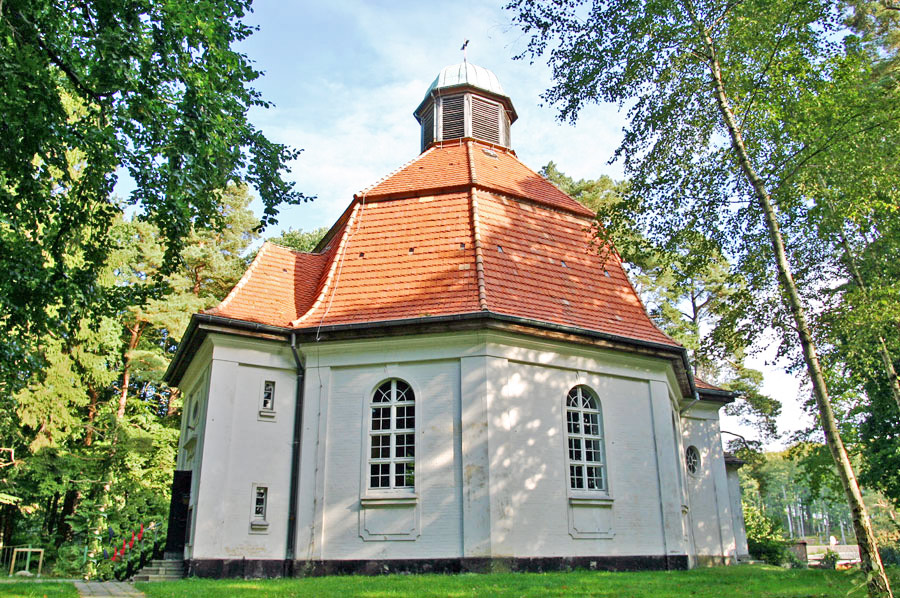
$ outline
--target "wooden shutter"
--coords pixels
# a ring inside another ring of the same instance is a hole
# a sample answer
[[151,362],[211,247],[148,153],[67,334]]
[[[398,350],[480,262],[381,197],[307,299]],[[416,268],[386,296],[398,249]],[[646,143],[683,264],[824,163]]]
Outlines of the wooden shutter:
[[472,134],[475,138],[499,144],[501,142],[500,135],[500,105],[472,95]]
[[464,118],[465,114],[464,105],[464,96],[461,95],[457,96],[444,97],[442,100],[442,140],[465,137],[465,125]]

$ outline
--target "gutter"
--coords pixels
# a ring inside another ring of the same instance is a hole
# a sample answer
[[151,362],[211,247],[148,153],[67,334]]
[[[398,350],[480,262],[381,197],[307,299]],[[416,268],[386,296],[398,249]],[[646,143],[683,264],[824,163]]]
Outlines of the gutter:
[[296,366],[296,380],[294,422],[291,449],[291,464],[285,558],[283,576],[293,576],[293,572],[296,549],[296,535],[300,463],[300,453],[302,433],[305,384],[305,363],[298,350],[295,332],[290,334],[290,345]]
[[[469,313],[438,316],[423,316],[393,320],[347,324],[327,325],[316,328],[294,329],[257,323],[204,313],[194,314],[175,355],[164,377],[166,383],[177,385],[192,355],[205,335],[201,325],[225,327],[251,334],[264,334],[286,338],[295,334],[300,338],[309,337],[311,341],[315,334],[340,336],[357,334],[364,331],[371,333],[389,328],[469,322],[502,322],[578,336],[643,349],[667,353],[677,360],[679,356],[685,371],[685,383],[688,391],[685,396],[698,397],[686,348],[566,325],[552,323],[488,311],[469,312]],[[704,388],[703,394],[708,394]]]

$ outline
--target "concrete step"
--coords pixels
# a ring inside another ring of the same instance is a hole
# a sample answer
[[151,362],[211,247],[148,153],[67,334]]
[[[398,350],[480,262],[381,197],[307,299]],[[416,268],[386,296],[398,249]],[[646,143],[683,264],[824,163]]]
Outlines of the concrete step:
[[181,574],[184,570],[184,566],[173,566],[169,565],[155,566],[146,566],[145,569],[151,569],[156,570],[160,572],[169,572],[173,574]]
[[180,559],[177,560],[173,559],[154,559],[150,562],[152,566],[176,566],[182,568],[184,564],[184,561]]
[[183,560],[177,559],[153,559],[151,563],[143,568],[135,574],[134,581],[145,581],[147,582],[176,580],[184,578],[184,564]]
[[171,581],[178,581],[184,578],[180,575],[169,575],[147,574],[142,572],[137,574],[133,577],[133,581],[138,582],[148,582]]

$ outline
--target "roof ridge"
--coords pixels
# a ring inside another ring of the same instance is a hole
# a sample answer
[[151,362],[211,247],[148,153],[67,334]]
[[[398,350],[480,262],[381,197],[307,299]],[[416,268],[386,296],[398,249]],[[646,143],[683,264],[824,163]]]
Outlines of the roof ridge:
[[316,299],[307,311],[296,319],[291,322],[291,327],[297,327],[307,319],[322,303],[324,298],[331,289],[331,284],[334,279],[336,269],[339,263],[343,262],[344,254],[349,237],[353,234],[351,230],[355,223],[357,214],[362,204],[357,201],[346,224],[339,244],[337,248],[328,271],[325,282]]
[[476,277],[478,289],[478,296],[479,306],[482,311],[489,311],[485,279],[483,252],[481,241],[480,228],[480,220],[477,205],[477,192],[473,184],[470,188],[469,197],[471,208],[470,212],[471,218],[475,259]]
[[235,298],[238,293],[247,283],[270,246],[280,246],[265,240],[251,263],[238,282],[224,299],[216,306],[203,311],[203,313],[215,313],[224,310],[229,303]]
[[478,184],[478,180],[477,175],[473,152],[472,153],[473,141],[467,141],[466,146],[467,158],[469,170],[469,184],[473,187]]
[[428,154],[436,147],[432,146],[412,159],[403,164],[379,179],[374,183],[354,194],[354,198],[364,196],[379,185],[395,175],[409,167]]
[[325,252],[305,251],[301,250],[282,244],[267,240],[265,243],[275,247],[289,251],[296,255],[307,255],[320,256]]

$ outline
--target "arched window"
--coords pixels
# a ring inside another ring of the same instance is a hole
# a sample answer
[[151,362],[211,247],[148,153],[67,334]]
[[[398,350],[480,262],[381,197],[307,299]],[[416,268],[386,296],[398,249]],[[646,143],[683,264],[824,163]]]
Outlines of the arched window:
[[603,491],[608,489],[603,436],[602,414],[598,399],[591,390],[584,386],[579,385],[569,391],[566,401],[566,413],[569,471],[569,487],[574,490]]
[[415,417],[414,392],[407,382],[397,379],[391,379],[383,383],[375,390],[370,407],[369,456],[369,489],[413,489],[415,484]]

